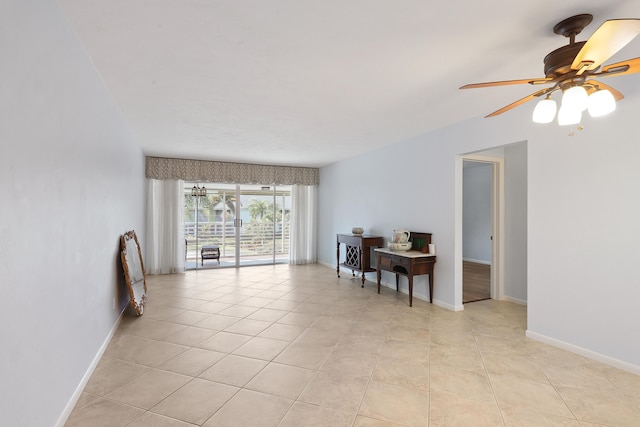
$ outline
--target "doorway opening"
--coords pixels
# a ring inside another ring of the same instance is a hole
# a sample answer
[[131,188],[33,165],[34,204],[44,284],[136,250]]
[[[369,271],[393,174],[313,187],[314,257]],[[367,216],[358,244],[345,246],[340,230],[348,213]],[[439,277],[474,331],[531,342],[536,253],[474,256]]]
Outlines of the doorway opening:
[[184,210],[185,270],[289,263],[291,196],[291,186],[220,184],[212,183],[203,184],[185,182]]
[[[464,155],[461,160],[461,174],[459,219],[460,234],[458,258],[460,291],[459,301],[463,303],[487,299],[502,299],[503,294],[504,262],[504,223],[505,201],[504,191],[505,173],[505,148],[497,148],[492,150]],[[474,285],[474,274],[478,269],[485,272],[475,277],[483,277],[476,282],[489,282],[488,297],[484,286],[482,296],[469,292],[467,298],[463,298],[465,288],[464,261],[468,262],[467,266],[472,268],[471,272],[467,267],[467,284]]]
[[493,162],[463,159],[463,247],[462,251],[463,261],[463,285],[462,300],[463,304],[490,299],[492,297],[491,286],[493,259],[493,242],[495,217],[494,172],[496,167]]

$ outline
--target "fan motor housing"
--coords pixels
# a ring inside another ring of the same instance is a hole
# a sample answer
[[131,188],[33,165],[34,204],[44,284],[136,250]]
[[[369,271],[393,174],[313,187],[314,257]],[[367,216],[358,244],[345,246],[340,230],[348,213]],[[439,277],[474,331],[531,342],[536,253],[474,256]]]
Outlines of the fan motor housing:
[[544,57],[544,73],[547,78],[557,78],[573,71],[571,68],[573,62],[578,53],[586,42],[582,41],[564,46],[553,51]]

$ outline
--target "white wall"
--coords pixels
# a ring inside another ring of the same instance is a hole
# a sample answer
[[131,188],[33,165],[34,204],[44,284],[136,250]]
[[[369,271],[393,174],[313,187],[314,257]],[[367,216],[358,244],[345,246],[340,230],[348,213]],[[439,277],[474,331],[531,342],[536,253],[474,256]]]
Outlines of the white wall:
[[487,163],[464,161],[463,166],[463,260],[491,264],[492,258],[492,243],[491,239],[492,233],[492,220],[493,202],[492,198],[493,186],[493,164]]
[[[636,166],[640,153],[634,114],[640,107],[639,94],[624,98],[613,115],[597,120],[585,119],[585,129],[570,137],[567,129],[554,125],[535,125],[529,122],[533,103],[491,119],[478,119],[447,128],[339,163],[322,168],[319,201],[319,260],[335,266],[335,233],[349,232],[353,225],[363,225],[370,232],[388,237],[393,228],[399,226],[413,230],[432,232],[437,249],[434,302],[450,308],[461,308],[461,225],[461,213],[456,201],[461,201],[462,154],[527,140],[527,221],[528,225],[527,244],[528,334],[604,358],[640,372],[640,340],[636,339],[640,313],[636,306],[640,296],[640,272],[635,265],[640,256],[638,218],[640,214],[640,169]],[[416,280],[414,295],[426,298],[425,279]],[[391,159],[406,158],[403,168],[390,169]],[[634,92],[631,84],[625,91],[623,78],[614,85],[628,95]],[[392,282],[388,275],[382,279]]]
[[0,198],[0,299],[3,303],[0,312],[0,426],[51,426],[59,422],[88,369],[115,325],[127,301],[119,258],[119,235],[134,228],[144,242],[144,156],[130,134],[118,110],[89,59],[59,12],[54,1],[4,0],[0,7],[0,56],[2,60],[2,78],[0,82]]
[[[627,96],[614,114],[585,129],[579,137],[529,142],[528,156],[528,225],[528,329],[534,334],[574,345],[633,365],[640,375],[640,341],[638,337],[640,288],[640,271],[637,266],[640,253],[638,219],[640,215],[640,170],[638,163],[640,152],[636,123],[640,102]],[[631,92],[621,89],[617,80],[615,85],[627,95]]]
[[505,147],[504,176],[505,209],[504,216],[504,263],[510,267],[505,270],[504,287],[504,297],[520,304],[527,302],[527,143],[520,143]]

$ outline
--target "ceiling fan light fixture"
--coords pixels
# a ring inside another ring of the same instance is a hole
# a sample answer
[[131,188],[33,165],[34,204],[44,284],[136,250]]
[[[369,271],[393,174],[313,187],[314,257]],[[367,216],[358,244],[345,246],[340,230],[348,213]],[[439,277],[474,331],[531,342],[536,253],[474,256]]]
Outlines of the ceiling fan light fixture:
[[582,111],[578,109],[568,107],[563,104],[560,108],[558,112],[558,124],[561,126],[572,125],[580,123],[582,116]]
[[555,116],[557,110],[557,106],[556,102],[548,97],[538,102],[533,112],[533,122],[538,123],[544,124],[552,122]]
[[581,112],[587,109],[588,101],[588,96],[587,92],[584,87],[579,85],[577,86],[573,86],[563,92],[562,103],[562,107],[567,107],[572,110],[578,110]]
[[[640,73],[640,58],[634,58],[607,65],[603,65],[626,45],[640,34],[640,19],[608,19],[585,41],[577,41],[576,37],[593,19],[592,14],[581,14],[564,19],[553,28],[554,33],[569,38],[569,43],[548,53],[544,58],[544,77],[468,84],[461,86],[460,89],[478,88],[526,84],[553,84],[550,88],[538,90],[487,115],[487,118],[497,116],[534,99],[538,100],[531,119],[537,123],[549,123],[557,111],[558,125],[575,125],[580,123],[584,111],[588,110],[593,117],[603,116],[615,110],[617,101],[625,98],[619,91],[593,79],[616,75]],[[563,92],[557,104],[550,100],[550,93]],[[542,95],[546,95],[545,99],[540,101]]]
[[600,89],[588,96],[588,108],[589,114],[593,117],[598,117],[603,116],[612,112],[616,110],[616,103],[615,99],[613,95],[609,90],[605,89]]

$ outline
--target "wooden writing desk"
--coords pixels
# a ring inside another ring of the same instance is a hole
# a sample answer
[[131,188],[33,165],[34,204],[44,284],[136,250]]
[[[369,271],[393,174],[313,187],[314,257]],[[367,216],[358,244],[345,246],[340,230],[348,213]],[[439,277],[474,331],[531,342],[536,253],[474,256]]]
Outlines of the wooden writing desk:
[[381,270],[385,270],[395,273],[396,279],[396,289],[398,290],[399,275],[407,277],[409,286],[409,298],[410,306],[412,306],[413,280],[413,276],[429,274],[429,292],[430,302],[433,302],[434,267],[436,260],[436,256],[431,254],[427,254],[417,251],[407,251],[403,252],[384,249],[374,249],[377,256],[377,277],[378,293],[380,293]]

